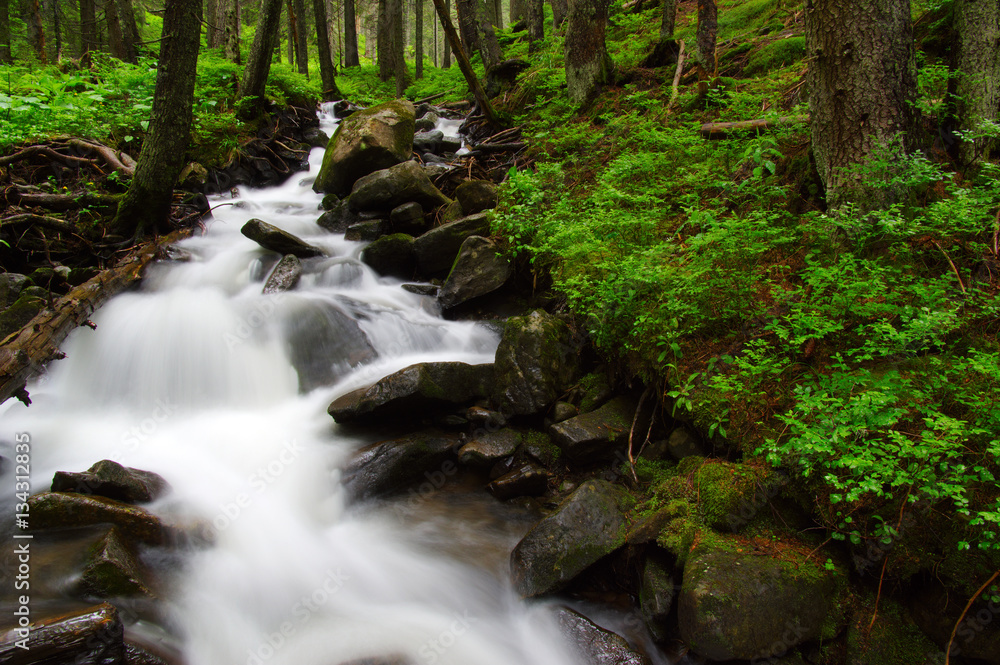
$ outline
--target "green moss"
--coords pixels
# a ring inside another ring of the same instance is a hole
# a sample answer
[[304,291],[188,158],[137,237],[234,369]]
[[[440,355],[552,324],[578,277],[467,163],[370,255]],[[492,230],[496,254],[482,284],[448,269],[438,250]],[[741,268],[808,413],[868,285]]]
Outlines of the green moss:
[[[656,540],[657,544],[678,557],[679,562],[683,563],[701,529],[696,521],[692,519],[691,505],[685,500],[675,500],[670,502],[662,509],[667,515],[667,520]],[[710,533],[705,534],[711,538]]]
[[751,74],[767,71],[789,65],[805,57],[806,51],[805,36],[795,36],[776,41],[763,47],[752,54],[744,73]]
[[541,463],[548,468],[553,468],[559,461],[562,455],[562,451],[557,446],[553,444],[549,435],[542,432],[531,430],[523,434],[523,447],[529,454]]
[[[876,613],[875,598],[870,592],[862,599],[856,600],[853,617],[847,633],[848,662],[862,662],[868,665],[896,665],[900,663],[922,663],[927,661],[928,654],[935,654],[940,651],[914,623],[905,609],[893,599],[884,595],[880,598]],[[867,629],[874,615],[875,621],[870,630]]]
[[612,392],[606,376],[603,372],[596,372],[585,375],[582,379],[579,384],[583,394],[579,405],[581,413],[586,413],[595,410],[609,398]]

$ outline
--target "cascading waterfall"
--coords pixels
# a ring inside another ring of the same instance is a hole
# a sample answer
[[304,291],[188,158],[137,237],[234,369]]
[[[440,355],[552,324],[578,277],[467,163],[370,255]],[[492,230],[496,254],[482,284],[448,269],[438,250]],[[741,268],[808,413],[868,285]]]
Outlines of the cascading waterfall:
[[[168,575],[164,596],[171,639],[137,624],[129,631],[177,648],[190,665],[261,663],[335,665],[364,657],[397,657],[415,663],[568,665],[576,660],[562,643],[554,621],[544,606],[523,604],[511,591],[506,576],[507,553],[524,528],[523,516],[481,494],[441,492],[425,502],[406,497],[361,510],[344,508],[337,470],[351,450],[366,442],[341,432],[324,410],[334,397],[412,363],[433,360],[491,363],[498,339],[486,326],[441,320],[432,299],[403,290],[399,280],[379,277],[358,260],[363,245],[323,232],[315,223],[320,197],[311,191],[309,175],[302,174],[281,186],[218,199],[207,233],[179,245],[189,259],[155,265],[139,291],[116,297],[95,315],[96,331],[76,330],[64,346],[67,357],[29,388],[35,403],[29,408],[8,401],[3,407],[4,432],[30,431],[34,445],[32,468],[35,491],[43,490],[56,470],[80,471],[105,458],[162,474],[174,490],[149,508],[169,522],[200,525],[209,543],[192,546]],[[311,260],[296,291],[262,296],[262,283],[275,258],[239,233],[250,217],[260,217],[327,250],[330,258]],[[323,150],[313,150],[310,164],[317,171]],[[320,114],[328,132],[331,118]]]

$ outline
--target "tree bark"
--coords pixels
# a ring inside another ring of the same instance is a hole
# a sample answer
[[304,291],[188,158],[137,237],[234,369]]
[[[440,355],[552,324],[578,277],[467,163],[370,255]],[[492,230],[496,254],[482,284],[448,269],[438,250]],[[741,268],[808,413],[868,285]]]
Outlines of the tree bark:
[[174,185],[183,166],[190,135],[193,102],[202,15],[202,0],[166,0],[156,86],[152,104],[150,125],[130,186],[120,205],[113,224],[119,234],[139,237],[167,228]]
[[477,0],[473,0],[478,16],[477,25],[479,41],[479,49],[484,68],[487,72],[501,61],[503,57],[495,32],[494,26],[487,10],[487,5],[492,4],[492,0]]
[[239,0],[224,0],[223,11],[223,19],[222,44],[226,59],[237,64],[241,63],[240,41],[241,27],[241,12]]
[[610,81],[613,64],[606,48],[605,35],[609,0],[569,0],[565,44],[565,70],[570,100],[577,106],[587,105],[598,92],[601,86]]
[[120,18],[116,8],[116,0],[104,0],[103,5],[108,33],[108,45],[112,56],[124,61],[128,58],[120,22]]
[[659,36],[661,41],[672,38],[675,29],[676,11],[677,0],[661,0],[661,7],[662,11],[661,20],[660,32]]
[[527,0],[510,0],[509,9],[509,21],[511,25],[523,20],[527,19]]
[[473,70],[470,61],[463,51],[460,40],[447,9],[446,0],[433,0],[443,31],[450,44],[460,68],[474,94],[477,103],[490,123],[499,128],[502,124]]
[[27,7],[27,13],[26,18],[29,42],[39,62],[44,64],[48,62],[45,41],[44,23],[40,4],[38,0],[29,0]]
[[323,99],[327,101],[340,99],[342,96],[336,84],[335,71],[332,59],[327,29],[328,29],[325,4],[326,0],[313,0],[315,19],[321,81],[323,90]]
[[568,9],[568,4],[567,0],[550,0],[550,4],[553,12],[553,29],[559,29],[565,20]]
[[396,98],[402,98],[405,90],[409,85],[409,77],[405,59],[404,21],[403,0],[387,0],[387,14],[391,16],[391,43],[393,70],[396,86]]
[[[956,85],[957,97],[957,125],[960,132],[976,133],[982,122],[996,122],[1000,106],[1000,3],[996,0],[957,0],[955,8],[955,28],[958,35],[958,47],[957,68],[960,74]],[[980,138],[973,140],[960,140],[958,146],[959,160],[964,165],[971,165],[978,159],[985,157],[995,141],[988,138]]]
[[344,63],[346,67],[356,67],[360,65],[356,24],[355,0],[344,0],[344,40],[345,44],[344,55]]
[[9,0],[0,0],[0,64],[9,64],[13,62],[11,46],[10,15],[10,9]]
[[136,23],[133,5],[131,0],[115,0],[115,6],[119,17],[122,34],[124,61],[129,62],[134,64],[138,60],[137,46],[140,40]]
[[423,0],[414,0],[415,12],[414,40],[415,44],[415,79],[421,79],[423,76],[424,42],[423,19],[424,7]]
[[393,55],[391,44],[392,34],[389,23],[391,19],[388,14],[388,4],[391,0],[378,0],[377,47],[377,53],[379,68],[379,78],[383,81],[388,81],[392,76],[394,68]]
[[[451,49],[449,41],[446,35],[442,39],[442,45],[443,53],[442,58],[443,62],[441,67],[448,70],[451,66]],[[450,17],[451,13],[451,0],[445,0],[444,8],[447,15]],[[444,30],[443,25],[442,27],[442,33]]]
[[698,0],[698,24],[696,38],[696,52],[703,79],[709,76],[714,76],[717,70],[716,49],[717,33],[718,29],[717,8],[715,0]]
[[81,43],[80,55],[81,57],[87,53],[97,50],[99,46],[97,34],[97,29],[95,5],[94,0],[79,0],[80,27]]
[[61,61],[63,48],[62,43],[61,26],[59,4],[59,0],[50,0],[52,12],[52,24],[54,40],[54,58],[57,63]]
[[529,52],[534,52],[537,48],[536,42],[540,40],[544,39],[544,17],[543,0],[527,0],[528,14],[528,24]]
[[292,0],[287,0],[285,5],[286,13],[286,20],[288,29],[287,42],[287,59],[290,66],[295,66],[295,46],[296,42],[295,35],[295,25],[294,12]]
[[205,40],[207,48],[216,48],[220,46],[222,41],[221,32],[221,27],[217,21],[219,13],[219,4],[226,0],[205,0],[204,10],[205,26]]
[[306,22],[306,13],[304,0],[294,0],[294,4],[296,19],[295,23],[296,27],[295,31],[296,39],[296,59],[298,72],[308,77],[308,58],[309,58]]
[[503,0],[486,0],[493,9],[490,15],[491,20],[496,30],[502,30],[504,25],[503,14]]
[[240,85],[240,115],[244,118],[252,118],[259,114],[263,106],[265,87],[270,68],[273,49],[278,37],[281,9],[281,0],[262,0],[253,43]]
[[805,22],[809,67],[806,80],[809,87],[812,145],[818,172],[826,187],[827,202],[832,209],[854,201],[863,210],[881,208],[901,199],[906,193],[902,187],[877,187],[844,170],[848,166],[901,156],[913,148],[916,119],[913,104],[916,96],[915,67],[909,0],[807,0]]
[[479,32],[476,24],[477,13],[475,7],[476,0],[455,0],[458,17],[459,27],[464,52],[468,55],[480,50],[480,45]]

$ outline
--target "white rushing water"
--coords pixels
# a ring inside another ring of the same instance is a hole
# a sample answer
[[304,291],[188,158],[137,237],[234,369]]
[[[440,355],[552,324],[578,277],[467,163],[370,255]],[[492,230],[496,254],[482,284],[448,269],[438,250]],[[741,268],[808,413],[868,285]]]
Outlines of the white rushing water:
[[[119,296],[95,314],[96,332],[81,327],[63,345],[67,356],[29,388],[34,404],[29,408],[12,401],[2,406],[3,432],[31,432],[34,491],[45,489],[55,470],[81,471],[103,458],[162,474],[174,490],[149,508],[171,522],[203,524],[213,544],[192,547],[164,592],[173,637],[165,639],[192,665],[256,663],[334,665],[365,657],[400,656],[413,663],[568,665],[572,662],[546,609],[517,600],[506,578],[506,554],[524,527],[482,493],[449,504],[448,496],[418,504],[409,498],[362,511],[344,506],[337,469],[361,441],[344,434],[325,412],[333,397],[415,362],[431,360],[492,361],[498,339],[487,327],[440,319],[433,299],[404,291],[399,280],[379,277],[358,260],[363,246],[317,227],[319,196],[311,191],[311,174],[299,174],[282,186],[259,190],[242,189],[239,198],[219,197],[206,234],[180,243],[191,259],[156,265],[139,291]],[[262,283],[276,258],[240,234],[242,224],[257,216],[328,250],[330,258],[306,261],[307,272],[296,291],[281,295],[261,296]],[[321,149],[310,155],[313,173],[319,168]],[[322,115],[326,131],[332,130],[330,116]]]

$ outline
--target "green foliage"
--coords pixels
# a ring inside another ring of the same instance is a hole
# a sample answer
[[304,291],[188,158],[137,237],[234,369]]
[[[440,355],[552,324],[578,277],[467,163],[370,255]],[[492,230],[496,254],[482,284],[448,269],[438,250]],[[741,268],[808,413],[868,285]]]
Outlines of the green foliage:
[[764,46],[753,53],[750,57],[745,73],[752,74],[793,64],[805,56],[806,52],[805,36],[793,36],[780,39]]

